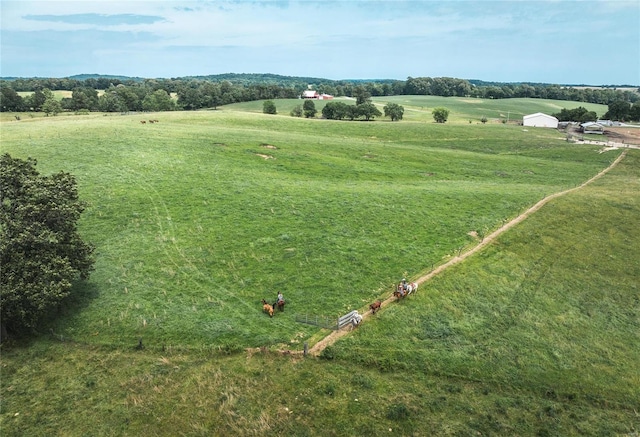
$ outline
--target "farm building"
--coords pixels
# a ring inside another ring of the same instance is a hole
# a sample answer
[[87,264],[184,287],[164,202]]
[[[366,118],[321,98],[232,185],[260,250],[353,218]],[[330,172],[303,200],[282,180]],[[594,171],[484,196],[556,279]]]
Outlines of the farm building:
[[523,126],[537,127],[556,128],[558,127],[558,118],[542,113],[538,112],[538,113],[531,114],[523,116]]
[[580,130],[585,134],[604,134],[604,127],[602,124],[594,122],[585,122],[587,123],[582,123],[580,126]]
[[302,97],[304,99],[310,99],[327,100],[331,100],[334,98],[332,95],[326,94],[319,94],[317,91],[313,90],[307,90],[303,92]]

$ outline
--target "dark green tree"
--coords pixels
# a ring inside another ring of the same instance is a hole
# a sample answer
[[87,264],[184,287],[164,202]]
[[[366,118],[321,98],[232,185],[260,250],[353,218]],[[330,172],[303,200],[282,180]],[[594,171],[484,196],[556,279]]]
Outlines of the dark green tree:
[[626,101],[621,100],[617,100],[609,104],[607,113],[604,116],[605,119],[623,121],[628,119],[631,109],[631,105]]
[[291,110],[290,115],[293,117],[302,117],[303,115],[303,110],[301,105],[297,105]]
[[60,102],[53,97],[51,96],[46,99],[42,106],[42,111],[48,116],[51,114],[56,115],[61,112],[62,112],[62,107]]
[[576,108],[570,109],[563,108],[559,113],[553,114],[560,121],[586,122],[591,121],[597,121],[597,114],[593,111],[589,111],[585,108],[581,106]]
[[148,95],[143,99],[142,108],[146,111],[170,111],[174,110],[176,105],[174,101],[171,97],[164,89],[159,89]]
[[307,118],[313,118],[317,115],[317,111],[315,107],[314,101],[306,99],[303,104],[303,108],[304,116]]
[[98,93],[95,89],[86,87],[79,87],[74,89],[72,93],[73,109],[75,110],[86,109],[92,111],[98,109]]
[[263,104],[263,113],[268,114],[276,114],[277,112],[276,106],[272,100],[265,100]]
[[199,89],[196,89],[188,87],[184,87],[177,92],[178,97],[177,102],[180,107],[186,110],[194,110],[199,109],[205,106],[204,101],[205,96],[201,93]]
[[446,123],[447,120],[449,115],[449,110],[445,108],[441,107],[438,107],[433,109],[432,113],[434,120],[438,123]]
[[640,121],[640,101],[638,101],[633,104],[629,113],[629,120],[632,121]]
[[382,112],[371,102],[366,102],[356,106],[357,110],[357,117],[364,117],[366,121],[372,120],[377,116],[382,116]]
[[29,102],[29,106],[30,106],[32,110],[37,112],[41,111],[43,105],[46,99],[46,97],[42,90],[39,89],[34,92],[30,97]]
[[366,103],[371,102],[371,94],[364,86],[360,85],[354,88],[353,95],[356,99],[356,105],[360,105]]
[[5,112],[18,112],[24,110],[24,105],[23,98],[15,91],[11,88],[7,86],[3,86],[0,90],[0,111]]
[[62,172],[48,176],[41,176],[36,169],[36,161],[30,158],[26,160],[14,159],[8,153],[0,156],[0,282],[1,324],[2,338],[9,332],[19,332],[37,327],[38,323],[49,314],[70,294],[73,281],[87,278],[93,267],[93,247],[82,240],[77,231],[77,223],[85,205],[79,200],[75,178],[70,174]]
[[390,117],[392,121],[402,120],[404,111],[404,107],[395,103],[390,103],[385,105],[383,109],[384,111],[384,115]]
[[132,111],[137,111],[142,110],[142,99],[144,99],[144,96],[140,97],[142,93],[138,94],[136,88],[132,87],[128,87],[124,85],[118,85],[113,87],[113,91],[124,104],[126,106],[126,110],[121,112]]
[[126,104],[119,96],[117,92],[113,91],[108,91],[99,97],[98,107],[100,111],[107,112],[127,112],[128,110]]
[[348,105],[343,102],[338,102],[332,101],[334,102],[328,102],[322,110],[322,115],[325,119],[336,120],[341,120],[347,116],[348,109],[349,105]]

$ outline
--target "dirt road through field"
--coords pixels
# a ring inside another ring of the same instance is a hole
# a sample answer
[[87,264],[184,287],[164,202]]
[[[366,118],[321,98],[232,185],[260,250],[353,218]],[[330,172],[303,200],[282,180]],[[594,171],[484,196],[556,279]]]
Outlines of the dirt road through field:
[[[573,188],[550,195],[541,200],[521,214],[484,238],[481,242],[469,250],[451,259],[446,263],[439,266],[429,273],[414,281],[420,284],[426,282],[446,269],[460,262],[483,249],[499,236],[527,218],[551,200],[578,190],[593,182],[605,174],[617,165],[626,155],[627,151],[625,149],[611,165],[600,172],[596,175],[580,185]],[[352,327],[347,327],[340,330],[334,331],[309,349],[309,354],[316,356],[320,354],[326,347],[331,345],[351,331]],[[381,307],[383,308],[397,299],[392,295],[381,302]],[[369,310],[363,313],[363,324],[371,315],[371,311]]]

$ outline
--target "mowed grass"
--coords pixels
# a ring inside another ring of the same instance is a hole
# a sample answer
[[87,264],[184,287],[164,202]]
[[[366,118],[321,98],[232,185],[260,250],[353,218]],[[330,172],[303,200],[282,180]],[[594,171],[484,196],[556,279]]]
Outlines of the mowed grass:
[[[616,155],[597,153],[597,146],[568,145],[557,132],[498,125],[439,125],[423,123],[354,123],[311,120],[220,110],[120,116],[55,117],[3,124],[3,151],[38,159],[40,172],[68,171],[77,176],[81,197],[89,203],[81,223],[81,233],[97,247],[96,269],[87,283],[78,284],[74,299],[51,328],[60,335],[94,344],[119,346],[133,344],[141,337],[150,346],[238,348],[280,344],[299,349],[317,333],[317,328],[295,322],[295,314],[336,317],[389,294],[393,283],[403,276],[416,277],[477,241],[469,233],[488,233],[545,196],[584,181],[610,163]],[[287,310],[271,319],[262,313],[261,298],[272,299],[282,290],[288,302]],[[159,123],[141,125],[140,120],[159,119]]]
[[612,172],[586,187],[551,202],[481,252],[423,285],[416,295],[390,305],[323,353],[324,360],[265,351],[224,355],[207,349],[147,348],[142,351],[110,345],[60,340],[44,336],[26,344],[4,349],[1,359],[3,399],[0,418],[3,435],[281,435],[336,436],[391,435],[523,435],[602,436],[635,435],[640,425],[639,319],[640,309],[638,294],[640,228],[636,225],[640,210],[640,156],[633,149]]

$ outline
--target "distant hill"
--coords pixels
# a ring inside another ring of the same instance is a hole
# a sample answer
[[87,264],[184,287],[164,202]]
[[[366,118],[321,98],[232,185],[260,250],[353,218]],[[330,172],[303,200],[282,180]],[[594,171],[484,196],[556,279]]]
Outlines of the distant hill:
[[80,74],[71,76],[67,78],[76,80],[83,81],[87,79],[116,79],[122,81],[132,81],[141,82],[145,80],[145,78],[137,77],[133,77],[117,75],[88,74]]
[[600,85],[578,84],[557,84],[551,83],[529,82],[502,82],[486,81],[474,79],[470,79],[468,82],[476,86],[497,86],[499,87],[507,85],[512,85],[516,86],[521,85],[539,86],[543,87],[554,86],[581,88],[607,88],[614,89],[629,88],[631,89],[639,87],[635,85],[624,84],[620,85]]
[[[227,81],[241,85],[258,84],[286,86],[303,83],[308,84],[344,84],[349,83],[353,84],[366,83],[387,83],[402,82],[402,80],[390,79],[342,79],[338,80],[316,77],[290,76],[266,73],[225,73],[221,74],[187,76],[170,78],[171,80],[187,80],[191,79],[216,82]],[[639,85],[621,84],[617,85],[563,84],[532,82],[510,82],[488,81],[473,79],[466,79],[470,84],[480,87],[495,86],[499,87],[506,86],[530,85],[536,87],[542,87],[555,86],[581,88],[637,89]],[[81,81],[89,79],[112,79],[124,82],[131,81],[142,82],[148,79],[164,80],[169,78],[133,77],[129,76],[97,74],[77,74],[66,78]],[[0,80],[11,81],[23,79],[47,79],[43,77],[15,77],[0,77]]]
[[330,84],[361,83],[387,83],[396,82],[396,80],[388,79],[343,79],[337,80],[315,77],[288,76],[266,73],[226,73],[224,74],[197,76],[185,76],[178,79],[187,79],[205,80],[217,82],[226,80],[235,84],[255,84],[259,83],[269,85],[274,85],[287,86],[291,84],[297,84],[301,83],[310,84],[317,84],[321,83]]

